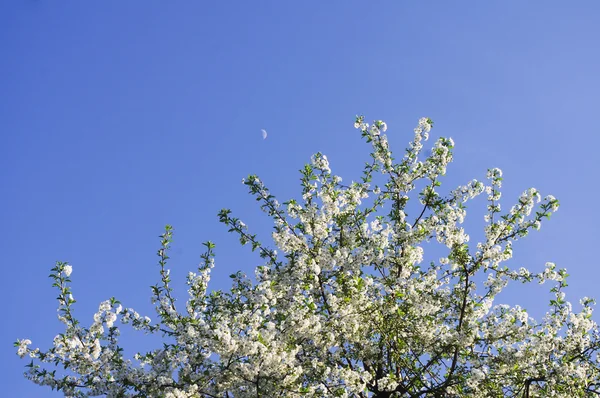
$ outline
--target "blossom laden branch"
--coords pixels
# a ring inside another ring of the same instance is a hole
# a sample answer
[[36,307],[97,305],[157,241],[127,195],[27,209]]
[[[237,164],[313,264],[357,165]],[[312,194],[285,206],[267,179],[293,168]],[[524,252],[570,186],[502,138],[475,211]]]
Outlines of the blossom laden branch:
[[[326,155],[316,153],[300,172],[301,196],[280,204],[258,177],[252,174],[243,182],[274,224],[272,238],[275,249],[267,248],[230,209],[220,210],[218,219],[264,260],[251,278],[240,272],[233,273],[231,290],[209,290],[211,271],[215,264],[215,243],[206,242],[199,266],[187,275],[188,296],[183,313],[177,309],[168,266],[173,230],[169,225],[159,239],[159,281],[151,290],[157,316],[156,324],[112,298],[101,303],[88,328],[73,316],[75,301],[70,287],[72,268],[68,263],[57,263],[50,275],[58,292],[58,315],[65,328],[46,352],[32,347],[28,338],[15,341],[17,355],[31,359],[25,376],[34,382],[59,390],[69,397],[105,395],[115,397],[366,397],[526,397],[543,396],[566,397],[598,395],[600,380],[600,332],[592,317],[595,300],[583,297],[579,312],[566,300],[567,272],[549,261],[539,274],[525,268],[513,269],[505,264],[513,257],[514,243],[535,230],[560,207],[558,200],[550,195],[543,198],[535,188],[525,190],[508,212],[501,211],[502,170],[492,167],[487,173],[488,184],[475,179],[444,194],[440,188],[453,156],[454,140],[439,136],[426,157],[422,151],[434,124],[429,118],[420,118],[402,158],[395,159],[388,142],[386,122],[378,120],[370,124],[358,115],[354,124],[371,149],[359,181],[342,184],[342,179],[333,173]],[[522,307],[497,303],[497,296],[512,282],[527,284],[552,282],[548,311],[541,320],[534,320]],[[162,335],[163,346],[127,358],[119,341],[120,329],[126,325],[145,333]],[[466,216],[466,204],[484,193],[488,196],[483,241],[473,244],[462,226]],[[425,242],[438,242],[443,258],[425,262]]]

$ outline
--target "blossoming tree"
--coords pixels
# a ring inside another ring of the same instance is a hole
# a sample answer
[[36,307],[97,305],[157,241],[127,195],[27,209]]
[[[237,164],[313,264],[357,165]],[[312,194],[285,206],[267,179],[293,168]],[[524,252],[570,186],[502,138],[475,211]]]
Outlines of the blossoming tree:
[[[536,189],[527,189],[507,213],[500,208],[501,170],[489,169],[488,184],[474,180],[443,195],[439,192],[440,180],[452,158],[453,140],[438,138],[428,156],[421,153],[433,123],[429,118],[421,118],[403,158],[395,161],[388,146],[385,122],[377,121],[370,125],[359,116],[354,125],[372,147],[372,161],[366,164],[360,181],[345,185],[340,178],[332,174],[326,157],[317,153],[302,171],[302,199],[279,204],[255,175],[243,181],[274,223],[273,240],[277,250],[265,246],[227,209],[219,213],[220,221],[239,236],[242,245],[249,244],[265,261],[250,279],[240,272],[233,275],[231,291],[208,291],[215,245],[208,241],[199,268],[186,277],[190,295],[184,307],[176,307],[167,266],[172,229],[167,225],[158,251],[160,280],[151,293],[158,319],[154,322],[112,298],[102,303],[88,328],[74,318],[70,265],[58,262],[50,274],[59,293],[59,318],[66,327],[48,351],[30,348],[31,340],[16,341],[18,355],[32,357],[25,377],[64,392],[65,396],[162,397],[577,397],[600,395],[599,332],[592,316],[593,299],[583,298],[579,313],[565,300],[566,272],[549,263],[541,274],[504,265],[513,255],[513,242],[525,236],[560,206],[557,199],[549,195],[543,200]],[[534,321],[522,307],[494,304],[494,299],[510,282],[527,284],[549,282],[554,295],[545,318]],[[119,342],[119,325],[128,325],[142,332],[163,336],[163,346],[127,359]],[[485,239],[473,246],[461,225],[466,215],[464,203],[486,193]],[[438,241],[445,256],[429,263],[423,262],[423,242]]]

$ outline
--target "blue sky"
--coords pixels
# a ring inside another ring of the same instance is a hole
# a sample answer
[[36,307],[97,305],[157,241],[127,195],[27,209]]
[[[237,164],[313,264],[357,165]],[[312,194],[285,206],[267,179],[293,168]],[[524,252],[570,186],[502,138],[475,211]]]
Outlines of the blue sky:
[[[504,206],[506,210],[523,190],[532,186],[561,199],[561,210],[540,231],[517,243],[513,265],[540,270],[547,260],[568,268],[572,276],[568,293],[575,302],[583,295],[598,296],[597,233],[599,221],[597,198],[598,97],[600,90],[600,54],[597,50],[600,3],[594,1],[562,2],[352,2],[202,2],[115,1],[89,2],[32,0],[0,3],[0,112],[2,199],[0,237],[4,270],[3,299],[8,302],[0,335],[0,382],[6,397],[60,397],[23,379],[25,360],[19,360],[11,343],[26,336],[45,349],[60,330],[48,272],[57,259],[72,263],[78,317],[87,325],[99,302],[112,296],[152,317],[149,286],[157,281],[156,248],[165,223],[174,224],[173,279],[183,298],[184,276],[198,264],[202,241],[213,240],[218,245],[213,287],[227,288],[229,274],[239,269],[249,272],[260,262],[217,222],[216,212],[226,206],[267,240],[271,225],[239,181],[248,174],[257,173],[282,202],[299,193],[299,169],[317,150],[327,154],[334,172],[349,181],[358,177],[369,150],[352,126],[355,114],[388,121],[391,149],[402,152],[419,117],[428,115],[436,122],[433,137],[452,136],[456,143],[455,160],[445,179],[446,189],[474,178],[483,179],[488,167],[501,167],[505,173]],[[505,296],[505,301],[522,303],[534,314],[547,304],[546,288],[533,288]],[[483,214],[474,212],[468,215],[476,236],[483,226]],[[135,335],[125,333],[124,341],[132,342]],[[264,141],[260,129],[269,131]]]

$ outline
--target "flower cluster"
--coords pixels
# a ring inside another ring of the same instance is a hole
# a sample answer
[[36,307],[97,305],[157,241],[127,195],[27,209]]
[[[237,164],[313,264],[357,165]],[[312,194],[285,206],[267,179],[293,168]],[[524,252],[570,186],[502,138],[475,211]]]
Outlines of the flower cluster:
[[[302,199],[279,203],[259,178],[252,175],[243,181],[275,226],[272,235],[275,249],[262,244],[243,222],[224,209],[218,219],[265,260],[251,278],[240,272],[232,274],[230,291],[209,291],[215,245],[208,241],[198,269],[187,276],[189,297],[183,313],[177,309],[167,266],[173,228],[167,226],[158,251],[160,281],[151,289],[157,317],[155,323],[112,298],[101,303],[89,327],[82,326],[72,314],[71,265],[58,262],[50,274],[59,293],[59,318],[66,327],[49,350],[31,349],[29,339],[16,341],[17,355],[33,359],[25,375],[35,383],[62,390],[69,397],[105,395],[109,397],[365,397],[568,397],[600,395],[600,337],[597,324],[592,320],[593,299],[583,298],[578,313],[565,298],[566,271],[549,262],[541,273],[507,267],[506,262],[513,257],[513,245],[557,210],[560,202],[550,195],[543,199],[536,189],[527,189],[506,214],[500,205],[502,173],[499,169],[487,170],[488,184],[475,180],[443,194],[439,187],[452,157],[454,142],[449,138],[437,138],[428,157],[422,154],[424,142],[430,137],[433,121],[422,117],[401,161],[394,160],[386,134],[388,127],[382,120],[367,124],[362,116],[356,118],[355,126],[373,149],[360,181],[343,186],[341,177],[333,175],[327,157],[318,152],[301,171]],[[510,283],[536,283],[551,283],[552,298],[547,314],[540,320],[533,319],[522,307],[496,303],[496,296]],[[130,324],[135,330],[163,335],[163,346],[127,359],[119,342],[119,326]],[[466,216],[465,203],[486,192],[488,201],[484,239],[474,244],[462,226]],[[438,261],[425,262],[424,242],[437,241],[445,253]],[[65,368],[63,376],[52,365]]]

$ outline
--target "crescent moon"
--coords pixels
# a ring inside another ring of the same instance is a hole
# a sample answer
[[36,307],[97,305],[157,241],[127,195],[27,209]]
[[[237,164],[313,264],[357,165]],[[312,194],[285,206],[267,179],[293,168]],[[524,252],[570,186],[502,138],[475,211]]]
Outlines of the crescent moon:
[[267,138],[267,131],[265,129],[261,129],[262,135],[263,140]]

